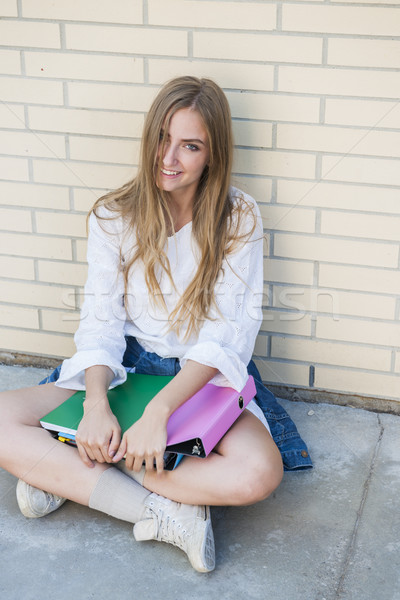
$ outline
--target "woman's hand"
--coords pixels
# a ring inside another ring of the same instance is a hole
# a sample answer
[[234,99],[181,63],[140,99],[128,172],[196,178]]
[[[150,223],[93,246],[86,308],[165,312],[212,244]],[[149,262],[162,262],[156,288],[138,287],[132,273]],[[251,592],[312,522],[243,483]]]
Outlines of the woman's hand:
[[124,434],[120,445],[118,451],[114,457],[113,462],[117,462],[125,456],[126,467],[137,472],[141,469],[144,462],[147,470],[154,470],[154,465],[159,473],[163,471],[164,467],[164,456],[167,440],[167,432],[166,428],[167,420],[160,418],[160,415],[153,415],[149,410],[143,414],[141,418],[128,429]]
[[90,467],[94,466],[94,461],[101,463],[107,462],[111,463],[114,456],[120,444],[121,436],[121,430],[118,422],[116,418],[109,407],[107,397],[99,400],[91,400],[86,399],[84,403],[84,415],[80,423],[75,437],[79,454],[83,462]]

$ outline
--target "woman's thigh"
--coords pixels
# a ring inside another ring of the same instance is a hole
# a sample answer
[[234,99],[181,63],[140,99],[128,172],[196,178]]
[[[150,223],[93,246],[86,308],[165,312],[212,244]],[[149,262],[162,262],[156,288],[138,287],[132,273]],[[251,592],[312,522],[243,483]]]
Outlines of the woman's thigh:
[[269,455],[281,457],[279,451],[269,431],[259,419],[254,414],[247,410],[245,410],[216,446],[214,451],[222,455],[232,457],[235,459],[239,456],[246,456],[249,454],[265,457]]
[[42,385],[3,392],[0,393],[0,424],[4,425],[13,423],[34,426],[39,426],[40,419],[46,414],[57,407],[74,393],[74,390],[67,389],[56,387],[54,383],[50,383]]
[[280,483],[283,475],[283,467],[281,455],[270,433],[258,418],[249,411],[245,411],[215,448],[216,452],[224,457],[222,478],[231,486],[231,499],[230,503],[244,505],[259,501],[269,496]]

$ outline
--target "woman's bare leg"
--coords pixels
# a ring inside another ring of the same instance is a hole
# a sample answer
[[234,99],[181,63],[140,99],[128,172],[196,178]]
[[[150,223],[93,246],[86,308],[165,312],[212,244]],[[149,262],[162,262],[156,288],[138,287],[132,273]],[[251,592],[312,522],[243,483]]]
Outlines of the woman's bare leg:
[[[246,411],[224,437],[207,459],[186,457],[176,470],[159,475],[155,472],[146,472],[143,484],[150,491],[181,503],[212,505],[241,505],[254,503],[266,497],[279,485],[282,475],[282,463],[279,452],[269,433],[255,416]],[[75,392],[59,388],[52,383],[44,385],[0,394],[0,466],[31,485],[88,506],[91,494],[101,475],[111,465],[96,463],[92,469],[83,464],[76,449],[54,440],[50,434],[40,426],[39,421],[42,416],[63,402]]]
[[268,497],[280,483],[283,475],[282,460],[279,451],[272,438],[262,423],[251,412],[245,411],[213,451],[206,459],[186,457],[174,471],[165,471],[161,474],[147,470],[142,484],[149,490],[178,502],[189,504],[222,505],[245,505],[254,503]]
[[72,500],[81,504],[88,505],[91,492],[100,476],[109,465],[96,463],[92,469],[83,464],[76,449],[56,440],[40,426],[39,421],[45,414],[55,408],[75,392],[57,387],[52,383],[43,385],[13,391],[1,392],[0,397],[0,466],[17,477],[38,488]]

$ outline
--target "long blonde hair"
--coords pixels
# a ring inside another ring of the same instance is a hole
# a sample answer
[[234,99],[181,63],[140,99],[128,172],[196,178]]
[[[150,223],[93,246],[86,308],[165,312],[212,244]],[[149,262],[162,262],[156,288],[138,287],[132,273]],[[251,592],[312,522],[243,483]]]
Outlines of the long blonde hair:
[[169,233],[174,232],[174,225],[168,205],[168,194],[157,187],[157,156],[163,154],[163,140],[167,138],[170,121],[177,111],[187,107],[196,110],[202,118],[208,139],[210,159],[201,176],[193,205],[192,232],[198,246],[200,259],[195,274],[169,317],[170,329],[179,333],[184,324],[186,329],[185,338],[198,331],[201,323],[209,314],[211,307],[215,305],[214,289],[223,261],[235,248],[239,241],[251,236],[256,225],[254,218],[249,231],[240,231],[244,213],[251,213],[251,207],[242,198],[239,202],[230,197],[230,182],[233,152],[233,140],[229,105],[224,94],[218,85],[210,79],[198,79],[189,75],[171,80],[160,90],[146,117],[142,139],[139,170],[136,177],[118,190],[108,193],[97,201],[92,209],[95,214],[98,207],[103,205],[123,218],[128,225],[128,229],[135,232],[136,240],[134,251],[126,262],[121,261],[125,284],[125,295],[127,296],[129,273],[134,263],[140,259],[144,264],[145,280],[151,295],[165,306],[156,273],[163,269],[173,284],[173,278],[165,248]]

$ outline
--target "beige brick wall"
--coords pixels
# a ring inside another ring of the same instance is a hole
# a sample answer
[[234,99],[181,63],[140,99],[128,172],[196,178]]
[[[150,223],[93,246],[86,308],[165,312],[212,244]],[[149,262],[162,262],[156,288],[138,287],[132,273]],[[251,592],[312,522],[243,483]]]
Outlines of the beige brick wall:
[[93,201],[106,190],[118,186],[135,174],[144,115],[162,82],[184,73],[212,77],[225,89],[233,114],[236,145],[235,181],[259,201],[266,233],[264,320],[254,353],[265,380],[282,388],[298,388],[312,396],[312,390],[363,397],[365,404],[400,406],[400,2],[387,0],[320,1],[166,0],[1,0],[0,13],[0,352],[63,358],[73,353],[81,290],[86,274],[85,216]]

